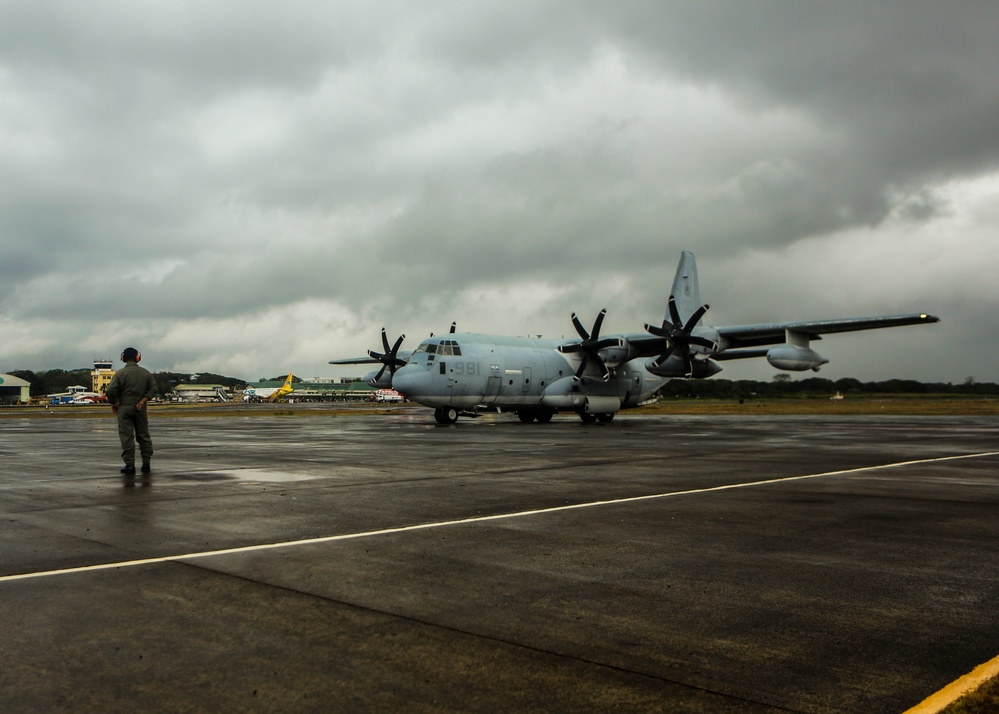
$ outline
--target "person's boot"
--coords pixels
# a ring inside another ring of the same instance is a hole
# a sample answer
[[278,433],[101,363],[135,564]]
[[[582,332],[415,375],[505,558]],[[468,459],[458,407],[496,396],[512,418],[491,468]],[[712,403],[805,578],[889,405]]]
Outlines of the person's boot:
[[147,474],[151,472],[151,465],[149,461],[144,461],[141,467],[141,471],[143,474]]
[[136,471],[134,464],[127,464],[119,471],[123,474],[128,475],[135,475]]

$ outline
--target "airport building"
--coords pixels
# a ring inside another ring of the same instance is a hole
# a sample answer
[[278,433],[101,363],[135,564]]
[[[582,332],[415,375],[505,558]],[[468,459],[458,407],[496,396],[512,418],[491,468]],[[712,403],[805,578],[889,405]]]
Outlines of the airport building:
[[94,359],[94,369],[91,374],[92,380],[92,385],[91,390],[96,393],[101,394],[105,393],[115,373],[113,360]]
[[20,378],[7,374],[0,374],[0,404],[27,404],[30,399],[30,383]]
[[190,402],[231,401],[232,397],[223,385],[217,384],[179,384],[174,388],[173,399],[177,401]]

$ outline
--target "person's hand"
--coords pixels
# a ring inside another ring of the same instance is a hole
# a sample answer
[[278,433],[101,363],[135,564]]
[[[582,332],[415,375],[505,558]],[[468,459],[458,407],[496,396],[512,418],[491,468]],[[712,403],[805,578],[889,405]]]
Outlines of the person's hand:
[[119,408],[117,404],[113,404],[112,406],[111,404],[112,411],[116,416]]
[[147,401],[144,397],[137,402],[136,407],[140,411],[144,409],[148,400]]

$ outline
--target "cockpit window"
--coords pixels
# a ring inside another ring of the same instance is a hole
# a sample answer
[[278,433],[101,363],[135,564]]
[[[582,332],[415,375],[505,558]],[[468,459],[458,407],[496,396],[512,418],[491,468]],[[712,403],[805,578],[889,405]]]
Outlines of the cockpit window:
[[[427,353],[431,355],[438,353],[438,344],[434,343],[422,343],[414,350],[413,355],[415,355],[423,353]],[[460,355],[460,352],[455,353]]]
[[437,350],[438,355],[449,356],[454,355],[458,356],[462,355],[460,346],[454,340],[442,340],[439,344]]

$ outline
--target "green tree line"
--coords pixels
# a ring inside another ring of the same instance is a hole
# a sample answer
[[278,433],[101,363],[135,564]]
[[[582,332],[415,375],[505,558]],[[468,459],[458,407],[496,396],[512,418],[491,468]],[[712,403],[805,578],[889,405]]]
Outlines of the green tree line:
[[[92,369],[84,368],[70,370],[56,369],[37,372],[26,370],[14,370],[9,373],[30,383],[30,395],[34,397],[65,392],[71,385],[81,385],[90,390],[92,382],[91,375]],[[165,395],[173,391],[177,384],[220,384],[231,390],[243,390],[247,383],[241,379],[209,373],[196,374],[169,372],[154,372],[158,395]]]
[[[960,384],[923,382],[897,379],[865,383],[851,377],[834,380],[815,377],[792,381],[790,375],[780,374],[772,381],[708,379],[700,380],[675,379],[666,384],[661,393],[664,398],[756,399],[763,398],[827,398],[837,393],[847,396],[882,394],[895,394],[973,396],[999,396],[999,383],[980,383],[969,377]],[[70,385],[82,385],[90,389],[92,369],[53,370],[38,372],[17,369],[9,373],[30,382],[30,396],[42,396],[66,391]],[[244,380],[206,372],[198,374],[167,372],[154,372],[158,393],[164,395],[171,393],[178,384],[220,384],[231,390],[242,390],[247,386]],[[270,381],[282,382],[286,375],[279,375]],[[300,383],[301,379],[295,376],[292,381]]]
[[845,397],[852,396],[895,394],[968,396],[999,396],[999,383],[980,383],[970,378],[960,384],[919,382],[914,380],[893,379],[885,381],[865,382],[852,378],[833,380],[821,378],[808,378],[795,381],[787,379],[787,375],[779,375],[772,381],[732,380],[716,379],[694,380],[673,380],[666,384],[661,393],[666,398],[756,399],[763,398],[828,398],[838,393]]

